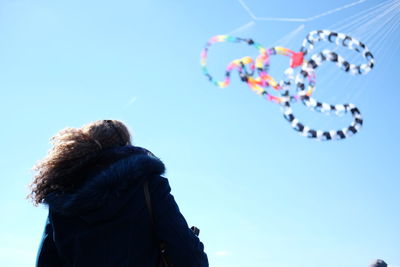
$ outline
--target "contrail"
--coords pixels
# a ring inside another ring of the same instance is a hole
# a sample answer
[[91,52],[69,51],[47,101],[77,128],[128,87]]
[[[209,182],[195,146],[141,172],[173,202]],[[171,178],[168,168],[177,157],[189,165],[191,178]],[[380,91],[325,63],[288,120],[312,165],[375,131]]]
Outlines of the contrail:
[[251,27],[256,23],[253,21],[251,21],[239,27],[228,33],[226,34],[229,35],[235,34]]

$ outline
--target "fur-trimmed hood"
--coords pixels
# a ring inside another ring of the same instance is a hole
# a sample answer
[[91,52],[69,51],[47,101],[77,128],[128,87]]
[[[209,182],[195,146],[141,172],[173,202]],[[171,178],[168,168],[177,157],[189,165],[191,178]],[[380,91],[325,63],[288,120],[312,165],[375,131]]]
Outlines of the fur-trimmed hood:
[[164,174],[165,166],[161,161],[146,150],[141,148],[129,146],[110,149],[100,153],[90,162],[83,166],[75,175],[87,175],[83,184],[77,189],[70,193],[63,193],[57,192],[51,193],[46,197],[45,202],[49,207],[50,212],[55,212],[67,216],[79,216],[83,219],[89,222],[104,220],[112,216],[118,212],[130,198],[134,185],[151,176]]

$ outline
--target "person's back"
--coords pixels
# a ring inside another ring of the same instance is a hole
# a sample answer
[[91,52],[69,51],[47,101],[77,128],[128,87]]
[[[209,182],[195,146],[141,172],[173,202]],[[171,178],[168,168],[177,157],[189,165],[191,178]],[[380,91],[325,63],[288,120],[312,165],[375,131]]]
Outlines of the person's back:
[[[38,168],[39,172],[33,184],[33,196],[37,203],[46,203],[49,208],[49,215],[37,261],[37,267],[53,266],[157,266],[160,254],[159,242],[164,242],[166,246],[165,255],[172,266],[209,266],[203,245],[190,229],[172,197],[167,179],[162,177],[164,166],[162,162],[145,149],[131,146],[127,130],[116,121],[101,121],[88,126],[89,130],[82,128],[87,140],[77,137],[76,133],[67,138],[61,138],[63,132],[56,139],[54,150],[74,138],[82,143],[92,142],[91,153],[78,153],[80,158],[70,156],[63,164],[58,165],[57,173],[52,173],[43,167],[43,163]],[[148,183],[154,219],[154,226],[150,218],[144,191],[144,180]],[[106,141],[89,131],[92,127],[106,128]],[[64,154],[72,149],[64,146]],[[116,145],[106,143],[113,139]],[[46,178],[54,182],[43,182]],[[49,156],[54,156],[54,151]],[[48,158],[45,162],[51,162]]]

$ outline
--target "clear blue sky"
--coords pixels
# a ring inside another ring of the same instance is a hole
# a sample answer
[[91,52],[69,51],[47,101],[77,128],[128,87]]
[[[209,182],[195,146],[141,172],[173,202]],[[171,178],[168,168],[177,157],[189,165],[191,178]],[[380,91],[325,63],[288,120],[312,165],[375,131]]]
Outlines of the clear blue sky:
[[[359,107],[365,119],[365,126],[359,134],[347,140],[334,142],[319,142],[302,137],[295,133],[283,118],[277,105],[265,101],[252,92],[233,75],[231,87],[221,90],[206,81],[201,73],[199,63],[200,50],[209,37],[233,31],[242,25],[250,26],[236,32],[236,36],[251,37],[268,47],[280,40],[289,48],[297,50],[308,31],[328,28],[361,11],[373,7],[383,1],[371,0],[354,7],[308,22],[281,22],[254,21],[237,0],[172,1],[102,1],[0,0],[0,112],[1,116],[0,221],[0,266],[33,266],[47,213],[44,207],[35,208],[25,198],[32,175],[31,168],[49,149],[49,138],[66,126],[78,127],[93,120],[113,118],[125,121],[133,132],[135,144],[150,149],[164,161],[174,195],[189,224],[199,226],[211,266],[222,267],[301,267],[345,267],[366,266],[373,258],[382,258],[394,266],[400,266],[399,166],[400,162],[398,103],[400,95],[398,88],[399,29],[388,31],[399,21],[390,21],[377,34],[373,31],[380,22],[367,26],[359,34],[376,55],[376,69],[366,76],[354,77],[342,73],[332,64],[321,67],[316,98],[327,101],[351,101]],[[347,4],[352,0],[324,1],[265,1],[245,0],[257,17],[310,17]],[[252,49],[231,45],[218,45],[210,54],[210,70],[217,75],[223,75],[223,69],[229,60],[256,53]],[[328,128],[351,121],[348,117],[339,119],[307,111],[299,104],[296,109],[308,123]],[[344,32],[353,25],[351,20],[341,26]],[[286,38],[296,28],[298,33]]]

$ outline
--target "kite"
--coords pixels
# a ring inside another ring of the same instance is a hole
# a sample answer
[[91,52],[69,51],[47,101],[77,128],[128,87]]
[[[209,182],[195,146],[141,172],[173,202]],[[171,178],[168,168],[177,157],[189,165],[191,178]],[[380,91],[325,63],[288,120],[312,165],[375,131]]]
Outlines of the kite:
[[[204,75],[215,85],[222,88],[229,86],[232,71],[236,70],[242,82],[246,83],[252,90],[269,101],[277,103],[282,107],[283,117],[290,123],[291,127],[303,136],[320,140],[335,140],[344,139],[359,132],[363,123],[361,112],[354,104],[330,104],[318,101],[312,97],[316,83],[315,70],[326,61],[334,62],[341,70],[354,75],[365,75],[374,67],[374,57],[365,44],[347,35],[326,30],[311,31],[304,40],[299,52],[278,46],[267,49],[253,40],[225,35],[220,35],[210,38],[201,53],[201,64]],[[237,59],[229,63],[225,71],[225,78],[221,81],[216,80],[208,71],[207,62],[209,49],[213,44],[222,42],[244,43],[253,47],[258,50],[259,55],[254,59],[248,56]],[[292,112],[291,103],[300,102],[315,111],[329,114],[342,115],[348,113],[352,114],[353,120],[349,126],[338,130],[316,130],[300,122]],[[365,59],[366,63],[357,65],[350,63],[336,52],[326,49],[310,56],[316,42],[329,42],[357,52]],[[282,55],[290,58],[290,66],[285,71],[286,80],[278,81],[268,74],[270,66],[270,58],[275,55]],[[273,94],[271,90],[279,92],[278,96]],[[292,85],[296,88],[295,92],[291,91]],[[294,74],[299,67],[298,74]]]

